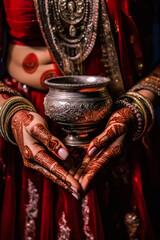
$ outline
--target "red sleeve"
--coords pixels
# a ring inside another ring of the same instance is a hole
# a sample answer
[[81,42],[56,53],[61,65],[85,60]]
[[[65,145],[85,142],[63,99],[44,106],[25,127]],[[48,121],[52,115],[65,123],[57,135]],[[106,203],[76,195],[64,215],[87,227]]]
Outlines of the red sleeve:
[[2,0],[0,0],[0,58],[1,60],[2,52],[3,43],[2,30],[3,28],[2,23],[3,19],[2,21],[3,15],[3,4]]

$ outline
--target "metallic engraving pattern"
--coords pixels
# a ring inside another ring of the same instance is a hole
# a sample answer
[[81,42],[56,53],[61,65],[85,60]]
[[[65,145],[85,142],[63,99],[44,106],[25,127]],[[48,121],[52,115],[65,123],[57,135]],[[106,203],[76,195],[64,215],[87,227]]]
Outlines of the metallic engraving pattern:
[[25,230],[25,240],[32,240],[36,239],[36,231],[35,218],[37,218],[38,214],[38,207],[39,193],[38,195],[37,190],[33,183],[29,178],[28,180],[28,188],[29,198],[29,202],[26,206],[26,211],[27,217],[26,215]]
[[70,233],[71,229],[67,226],[67,221],[65,216],[65,212],[63,210],[62,215],[59,221],[58,226],[59,224],[59,229],[58,236],[57,240],[69,240],[70,236]]
[[86,195],[84,199],[82,201],[82,206],[81,204],[82,210],[83,220],[84,224],[83,228],[85,236],[86,236],[86,240],[93,240],[95,239],[93,234],[89,226],[89,222],[90,218],[89,216],[90,210],[88,204],[88,196]]
[[84,123],[93,121],[95,122],[105,118],[106,117],[106,113],[110,112],[110,107],[109,100],[106,104],[106,101],[102,101],[94,102],[89,101],[85,103],[85,101],[75,101],[74,103],[74,99],[70,102],[63,102],[53,101],[53,99],[51,99],[47,102],[47,106],[48,112],[46,109],[45,114],[48,116],[53,119],[53,120],[68,123],[66,122]]
[[[74,144],[74,146],[82,145],[90,142],[96,129],[103,126],[103,124],[110,115],[113,104],[112,98],[108,92],[106,86],[101,86],[103,82],[104,78],[97,76],[92,77],[93,82],[92,82],[90,87],[88,81],[87,83],[88,76],[81,76],[81,78],[78,76],[70,76],[70,78],[66,77],[63,77],[63,82],[60,83],[61,87],[50,83],[49,91],[44,100],[45,114],[50,118],[55,121],[62,126],[62,127],[68,134],[65,140],[65,144]],[[74,87],[74,83],[70,80],[77,80]],[[67,87],[70,83],[70,89]],[[83,134],[81,130],[85,130]],[[104,85],[107,83],[104,80]],[[99,79],[99,84],[97,83]],[[75,86],[78,88],[75,89]]]

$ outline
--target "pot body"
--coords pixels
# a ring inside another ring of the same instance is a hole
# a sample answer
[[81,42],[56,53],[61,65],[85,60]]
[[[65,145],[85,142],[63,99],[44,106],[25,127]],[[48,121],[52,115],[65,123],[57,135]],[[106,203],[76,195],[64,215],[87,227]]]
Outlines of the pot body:
[[[79,81],[74,83],[72,82],[66,87],[62,85],[66,84],[64,76],[64,83],[62,82],[59,86],[53,84],[53,79],[48,80],[50,85],[49,86],[49,91],[44,100],[45,114],[50,118],[60,124],[67,133],[67,135],[64,141],[65,144],[71,146],[78,146],[86,144],[90,142],[94,136],[94,132],[100,127],[101,127],[104,121],[110,114],[113,103],[110,94],[108,93],[107,86],[109,84],[97,84],[97,82],[93,83],[86,83],[84,79],[83,84],[79,84]],[[75,77],[74,75],[74,80],[80,76]],[[95,79],[102,77],[94,77]]]

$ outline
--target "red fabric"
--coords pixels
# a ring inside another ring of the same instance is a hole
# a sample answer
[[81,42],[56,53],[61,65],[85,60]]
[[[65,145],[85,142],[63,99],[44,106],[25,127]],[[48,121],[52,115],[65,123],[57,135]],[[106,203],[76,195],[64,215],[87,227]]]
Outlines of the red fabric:
[[16,5],[14,0],[4,0],[4,6],[6,14],[6,18],[9,28],[9,34],[13,43],[24,45],[39,46],[43,46],[45,45],[43,39],[41,35],[40,29],[36,18],[36,14],[34,9],[34,5],[33,1],[30,1],[16,0]]
[[3,24],[2,25],[3,19],[2,20],[3,14],[3,5],[1,0],[0,3],[0,57],[1,59],[2,51],[2,45],[3,43],[2,38],[3,40],[2,36],[2,32]]
[[[61,188],[59,188],[49,180],[42,177],[42,175],[24,167],[18,151],[16,147],[8,146],[10,149],[9,153],[5,157],[7,169],[7,175],[4,194],[4,200],[2,210],[1,240],[12,239],[24,239],[25,233],[25,225],[27,220],[26,215],[26,208],[29,199],[28,186],[28,178],[34,183],[40,198],[38,202],[38,215],[36,219],[36,239],[47,240],[57,239],[57,235],[59,231],[59,222],[63,212],[65,213],[67,225],[71,231],[71,239],[81,240],[86,239],[84,231],[84,220],[82,215],[81,202],[75,199]],[[140,48],[137,32],[135,25],[129,14],[127,0],[108,0],[107,4],[112,23],[116,23],[118,32],[117,32],[119,48],[119,57],[126,90],[134,84],[133,79],[133,69],[132,64],[133,58],[130,58],[130,50],[135,60],[142,59],[142,54]],[[4,0],[4,3],[7,16],[7,21],[9,25],[9,31],[12,41],[19,44],[34,45],[41,45],[43,43],[38,24],[36,19],[32,1],[17,0],[15,5],[15,0]],[[151,229],[142,189],[141,174],[139,164],[139,153],[133,149],[134,154],[133,159],[131,197],[132,201],[124,203],[123,208],[128,211],[130,205],[135,204],[137,208],[138,215],[141,221],[139,239],[146,240],[146,236],[150,239],[154,239]],[[89,227],[94,235],[95,239],[99,239],[103,240],[104,236],[100,209],[95,190],[93,190],[88,194],[89,216],[90,216]],[[101,53],[95,48],[88,60],[87,73],[99,75],[103,71],[103,67],[99,59]],[[36,91],[30,90],[28,97],[34,104],[41,115],[44,116],[43,101],[45,94]],[[135,45],[129,45],[129,36],[124,33],[127,29],[130,34],[134,34],[135,38]],[[118,214],[122,209],[117,209]],[[109,227],[105,232],[110,231]],[[103,211],[103,206],[101,206],[101,211]],[[52,128],[56,130],[56,126]],[[121,189],[117,190],[121,193]],[[105,211],[103,214],[107,214]],[[124,24],[124,19],[126,20]],[[94,62],[92,57],[94,57]],[[5,150],[7,149],[5,145]]]
[[[129,11],[128,0],[123,0],[119,1],[115,0],[110,0],[106,1],[108,8],[109,14],[112,20],[112,22],[117,31],[119,48],[119,54],[123,78],[126,89],[130,88],[133,84],[133,66],[132,66],[136,60],[141,61],[143,64],[143,58],[140,43],[136,26],[134,22],[130,16]],[[134,58],[135,59],[131,59],[130,53],[130,48],[133,48]],[[134,36],[134,44],[129,44],[131,35],[132,36]],[[122,13],[124,13],[126,17],[125,18],[124,20],[122,17]]]

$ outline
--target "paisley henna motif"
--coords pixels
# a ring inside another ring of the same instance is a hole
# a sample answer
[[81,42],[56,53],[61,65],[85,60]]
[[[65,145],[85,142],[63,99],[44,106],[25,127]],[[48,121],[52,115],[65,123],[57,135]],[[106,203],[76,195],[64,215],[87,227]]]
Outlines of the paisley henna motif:
[[37,69],[39,65],[37,56],[33,53],[31,53],[27,55],[24,59],[22,63],[23,70],[27,73],[30,74],[34,73]]

